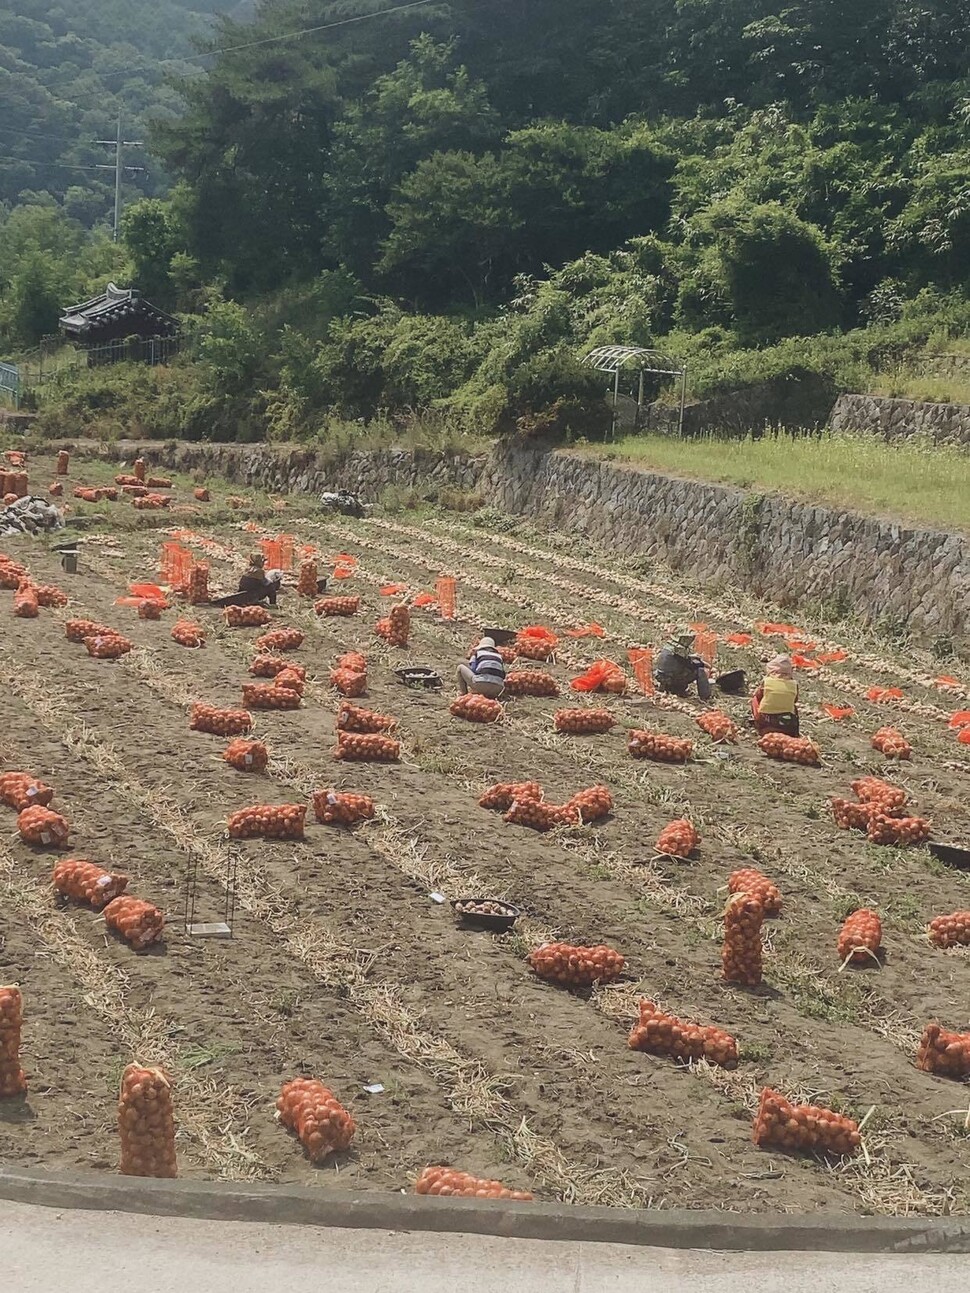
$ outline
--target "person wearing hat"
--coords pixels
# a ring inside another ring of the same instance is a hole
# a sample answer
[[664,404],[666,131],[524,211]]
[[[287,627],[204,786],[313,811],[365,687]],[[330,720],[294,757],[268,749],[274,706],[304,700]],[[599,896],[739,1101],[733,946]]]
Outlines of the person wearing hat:
[[268,601],[270,605],[275,606],[282,581],[282,572],[278,570],[265,570],[265,558],[262,553],[255,552],[250,555],[249,565],[244,573],[240,576],[237,593],[213,600],[210,604],[216,607],[256,605]]
[[458,666],[458,684],[461,695],[471,693],[497,700],[505,690],[506,671],[504,662],[496,647],[495,640],[484,636],[470,655],[468,661]]
[[687,695],[691,686],[696,683],[700,699],[707,700],[711,698],[711,682],[705,662],[692,651],[696,634],[686,629],[679,632],[659,651],[655,667],[655,679],[658,689],[662,692],[682,697]]
[[752,697],[751,707],[754,726],[760,736],[770,732],[779,732],[792,736],[799,736],[798,687],[793,678],[793,662],[788,655],[778,655],[767,662],[765,678]]

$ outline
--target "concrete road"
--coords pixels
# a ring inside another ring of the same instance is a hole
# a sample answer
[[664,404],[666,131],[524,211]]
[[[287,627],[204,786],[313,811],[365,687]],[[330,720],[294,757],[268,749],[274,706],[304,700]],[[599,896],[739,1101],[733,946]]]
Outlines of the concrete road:
[[0,1202],[0,1289],[5,1293],[129,1293],[134,1290],[180,1293],[407,1293],[417,1290],[447,1293],[676,1293],[847,1293],[921,1293],[947,1286],[955,1290],[970,1289],[970,1256],[854,1257],[837,1254],[775,1253],[752,1255],[443,1235],[196,1221],[88,1211],[71,1212]]

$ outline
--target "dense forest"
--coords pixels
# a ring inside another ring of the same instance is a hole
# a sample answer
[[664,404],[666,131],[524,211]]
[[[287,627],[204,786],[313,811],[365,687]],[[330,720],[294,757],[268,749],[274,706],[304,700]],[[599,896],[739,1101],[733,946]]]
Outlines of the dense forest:
[[659,346],[690,361],[695,394],[813,371],[835,386],[851,384],[883,355],[967,331],[970,320],[970,10],[959,0],[744,0],[443,0],[392,7],[378,1],[264,0],[239,18],[216,18],[205,48],[229,51],[188,66],[162,62],[113,90],[112,71],[186,54],[210,4],[164,0],[150,7],[81,1],[48,11],[35,0],[15,0],[16,17],[0,19],[0,88],[13,95],[23,136],[7,152],[38,132],[75,138],[59,161],[92,157],[82,137],[107,130],[121,97],[137,121],[150,110],[149,171],[171,185],[127,206],[123,249],[94,246],[84,227],[105,208],[104,180],[0,170],[8,212],[0,228],[0,323],[10,344],[29,344],[50,320],[16,276],[26,264],[50,306],[58,292],[123,270],[159,304],[185,313],[190,347],[180,394],[144,402],[148,425],[189,435],[312,435],[330,414],[369,418],[379,411],[437,407],[486,429],[546,411],[578,426],[599,385],[577,362],[585,346],[608,342]]

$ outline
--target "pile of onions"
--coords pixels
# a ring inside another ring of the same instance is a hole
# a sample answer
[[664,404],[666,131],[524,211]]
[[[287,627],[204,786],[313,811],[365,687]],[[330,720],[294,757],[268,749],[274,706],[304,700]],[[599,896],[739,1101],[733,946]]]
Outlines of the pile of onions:
[[700,846],[700,835],[688,818],[672,820],[662,831],[655,844],[655,849],[658,854],[675,858],[686,859]]
[[291,627],[282,627],[265,634],[256,639],[256,645],[259,650],[267,652],[284,651],[290,651],[299,649],[305,640],[305,633],[301,630]]
[[667,1056],[685,1063],[702,1059],[729,1069],[738,1066],[738,1050],[735,1038],[724,1030],[713,1026],[703,1026],[661,1012],[653,1001],[641,1000],[639,1004],[639,1020],[629,1035],[628,1045],[632,1049],[656,1055]]
[[943,1029],[936,1021],[927,1024],[920,1041],[916,1063],[919,1069],[939,1076],[961,1080],[970,1078],[970,1032],[959,1033]]
[[518,1191],[507,1188],[499,1181],[481,1178],[451,1168],[439,1166],[428,1166],[421,1172],[415,1184],[415,1194],[441,1197],[454,1197],[481,1198],[511,1201],[532,1201],[534,1196],[529,1191]]
[[928,934],[931,942],[936,946],[944,949],[953,947],[970,945],[970,910],[960,910],[947,915],[938,916],[929,923]]
[[897,728],[890,726],[886,726],[877,730],[871,738],[871,746],[888,759],[909,760],[912,756],[912,746]]
[[352,1142],[356,1127],[353,1116],[340,1104],[333,1092],[316,1079],[295,1079],[283,1085],[276,1107],[282,1124],[296,1134],[311,1161],[315,1163],[322,1162],[330,1153],[347,1149]]
[[160,940],[164,927],[164,917],[162,911],[152,903],[127,895],[123,895],[114,899],[105,906],[103,915],[108,928],[119,935],[135,950],[142,950]]
[[738,740],[738,730],[732,718],[717,709],[703,712],[696,720],[697,726],[707,734],[716,743],[727,743],[736,744]]
[[871,843],[905,846],[923,843],[929,838],[932,828],[931,822],[927,819],[915,816],[892,817],[878,808],[870,816],[867,831],[867,837]]
[[569,799],[565,807],[578,811],[582,823],[591,823],[603,820],[613,811],[614,802],[610,790],[605,785],[597,785],[577,792]]
[[58,863],[53,869],[52,882],[56,892],[75,901],[87,904],[95,910],[101,910],[105,905],[125,892],[130,878],[125,874],[110,872],[85,859],[69,859]]
[[400,757],[400,742],[396,740],[378,733],[359,733],[337,732],[338,743],[334,753],[334,758],[349,761],[398,762]]
[[196,501],[204,503],[209,503],[211,500],[210,492],[208,488],[204,487],[195,487],[193,490],[193,496]]
[[617,721],[608,709],[575,708],[555,711],[554,720],[554,729],[559,733],[581,735],[601,734],[610,731]]
[[0,801],[7,807],[19,812],[36,804],[47,807],[54,796],[54,790],[27,773],[10,771],[0,774]]
[[139,619],[150,621],[157,621],[161,619],[162,607],[158,601],[148,598],[139,601],[136,612]]
[[201,626],[189,620],[180,619],[172,626],[171,637],[178,645],[189,648],[196,648],[205,646],[205,634]]
[[317,597],[318,571],[317,563],[312,560],[306,560],[301,563],[297,586],[298,595],[310,598]]
[[115,631],[110,631],[106,634],[102,634],[86,637],[83,643],[90,656],[100,659],[117,659],[133,650],[133,643],[128,639]]
[[877,913],[867,908],[862,908],[849,915],[843,924],[839,935],[837,947],[839,959],[844,963],[848,961],[854,964],[866,964],[877,963],[882,941],[882,927],[880,918]]
[[727,906],[724,917],[724,938],[722,950],[722,973],[725,981],[747,987],[759,986],[762,981],[762,939],[761,934],[764,912],[761,902],[751,895],[742,893],[732,897]]
[[391,731],[396,727],[396,721],[393,717],[368,710],[344,700],[339,707],[336,720],[336,729],[342,731],[368,733]]
[[0,1098],[7,1099],[27,1094],[27,1082],[19,1059],[23,1012],[22,994],[19,988],[13,985],[0,987]]
[[297,691],[278,686],[274,683],[258,683],[244,684],[242,688],[242,702],[244,706],[257,710],[292,710],[300,708],[301,698]]
[[542,832],[546,832],[561,826],[576,826],[581,824],[580,810],[571,804],[554,805],[527,797],[520,799],[516,799],[504,815],[504,820],[511,824],[519,824]]
[[507,811],[516,800],[531,799],[537,801],[541,800],[543,793],[540,783],[532,781],[513,783],[497,783],[486,790],[478,801],[479,806],[487,809]]
[[762,905],[764,917],[776,917],[781,914],[783,903],[782,895],[777,885],[756,868],[743,868],[735,871],[729,876],[728,889],[731,894],[746,894],[758,900]]
[[61,609],[68,604],[68,597],[61,589],[53,585],[34,585],[34,592],[40,607],[54,609]]
[[366,672],[349,668],[337,667],[331,671],[329,677],[330,685],[345,697],[359,697],[365,694],[367,687],[367,677]]
[[391,646],[403,648],[408,646],[410,630],[410,612],[407,606],[402,603],[391,608],[388,617],[379,619],[375,625],[375,633],[387,641]]
[[231,741],[224,751],[222,756],[224,761],[237,770],[245,772],[261,773],[265,771],[268,765],[268,750],[265,744],[260,741],[239,738]]
[[682,764],[687,762],[693,752],[693,744],[690,740],[678,738],[660,733],[643,730],[632,730],[629,736],[627,749],[632,757],[640,759],[648,759],[659,762],[675,764]]
[[23,618],[37,618],[39,614],[39,602],[33,585],[28,581],[23,581],[16,590],[13,603],[13,612],[16,617]]
[[248,711],[221,708],[201,702],[197,702],[192,705],[190,725],[190,729],[225,737],[239,736],[248,733],[252,727],[252,716]]
[[816,767],[821,766],[821,751],[816,743],[807,738],[795,737],[780,732],[768,732],[758,740],[758,747],[767,757],[781,761]]
[[64,817],[48,808],[38,805],[34,805],[21,810],[17,819],[17,827],[22,840],[28,844],[59,848],[66,846],[70,828],[68,822]]
[[187,599],[190,605],[196,606],[208,604],[210,599],[208,583],[209,577],[209,567],[207,563],[197,562],[190,567],[187,589]]
[[333,617],[351,617],[359,613],[361,601],[360,597],[344,596],[335,596],[318,599],[314,604],[314,611],[318,616]]
[[493,723],[502,719],[504,711],[501,703],[497,700],[484,696],[469,693],[458,697],[450,704],[450,713],[454,716],[470,721],[480,723]]
[[758,1111],[753,1124],[753,1141],[759,1147],[839,1156],[856,1154],[861,1144],[861,1137],[858,1125],[854,1120],[824,1108],[810,1105],[794,1105],[776,1090],[765,1088],[762,1092]]
[[227,828],[230,839],[252,839],[256,838],[298,840],[304,839],[305,818],[307,809],[305,805],[283,804],[279,805],[253,805],[234,812],[228,817]]
[[520,635],[516,642],[516,652],[517,658],[541,662],[547,662],[554,654],[558,641]]
[[312,799],[314,814],[320,823],[330,825],[351,826],[365,820],[373,819],[376,812],[376,805],[374,799],[366,795],[350,792],[339,792],[332,788],[315,791]]
[[28,571],[24,566],[3,554],[0,554],[0,589],[9,590],[16,590],[22,582],[28,579]]
[[142,1177],[177,1178],[174,1117],[170,1081],[160,1069],[129,1064],[122,1077],[118,1109],[118,1120],[121,1149],[120,1170],[122,1174]]
[[887,813],[901,812],[906,806],[908,799],[906,791],[883,780],[872,776],[864,776],[852,782],[850,787],[862,803],[876,803]]
[[625,963],[624,957],[608,946],[602,945],[592,947],[576,946],[561,942],[544,944],[529,954],[527,962],[537,976],[548,981],[571,987],[587,987],[597,983],[607,984],[616,981],[622,973]]
[[68,641],[77,644],[82,644],[88,637],[111,634],[112,630],[106,626],[89,620],[78,619],[65,621],[65,634]]
[[263,627],[271,622],[272,617],[266,608],[256,605],[250,606],[227,606],[224,611],[225,621],[228,627],[236,628]]
[[506,695],[513,696],[556,697],[560,692],[559,684],[549,673],[535,670],[509,671],[506,677],[505,684]]

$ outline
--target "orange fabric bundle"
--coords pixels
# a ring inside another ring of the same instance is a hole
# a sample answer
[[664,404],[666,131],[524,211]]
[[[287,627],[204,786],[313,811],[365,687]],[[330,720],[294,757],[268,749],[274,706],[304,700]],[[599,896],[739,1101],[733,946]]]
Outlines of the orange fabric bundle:
[[581,824],[580,810],[570,803],[563,805],[554,805],[528,797],[513,800],[513,802],[504,816],[504,821],[510,824],[519,824],[543,832],[562,826],[576,826]]
[[329,678],[330,684],[345,697],[359,697],[365,694],[367,686],[367,676],[365,672],[347,668],[339,667],[331,671]]
[[361,597],[339,596],[320,598],[314,604],[314,611],[318,616],[333,617],[352,617],[360,611]]
[[104,917],[108,928],[119,935],[135,950],[142,950],[161,939],[164,926],[164,919],[162,911],[152,903],[127,895],[122,895],[114,899],[104,907]]
[[963,728],[970,727],[970,710],[963,710],[961,711],[956,711],[950,716],[947,726],[952,730],[962,730]]
[[242,703],[245,707],[258,710],[293,710],[300,708],[301,698],[298,692],[282,687],[278,687],[273,683],[253,683],[242,685]]
[[565,630],[565,636],[577,639],[591,636],[603,639],[606,635],[605,630],[598,624],[593,621],[588,624]]
[[278,689],[293,692],[299,697],[303,697],[305,690],[305,670],[301,667],[286,667],[276,675],[273,685]]
[[912,755],[912,747],[899,730],[891,725],[878,729],[871,739],[871,746],[888,759],[910,760]]
[[[586,673],[572,680],[570,685],[573,690],[584,692],[602,691],[613,694],[622,694],[626,689],[627,681],[626,676],[621,667],[611,660],[602,659],[592,662]],[[522,655],[521,645],[519,650]]]
[[718,710],[711,710],[703,713],[696,720],[698,727],[711,737],[715,743],[727,743],[736,744],[738,740],[738,732],[736,726],[729,716]]
[[377,733],[363,733],[337,732],[338,743],[334,753],[334,758],[349,761],[398,762],[400,757],[400,742]]
[[898,688],[885,688],[877,686],[873,686],[866,692],[866,699],[875,703],[883,703],[894,700],[900,700],[904,697],[902,690]]
[[130,879],[127,875],[107,871],[86,859],[70,859],[59,862],[53,869],[52,882],[56,892],[75,901],[85,903],[98,911],[125,892]]
[[79,644],[84,642],[87,637],[110,634],[112,630],[106,626],[90,620],[67,620],[65,624],[65,632],[67,640],[73,643]]
[[313,598],[317,596],[318,574],[317,562],[310,560],[306,560],[301,563],[297,587],[298,595],[306,597]]
[[157,621],[161,619],[162,607],[158,602],[150,599],[141,599],[138,604],[137,609],[138,618],[145,620]]
[[34,590],[39,606],[46,608],[60,609],[68,605],[68,597],[62,590],[53,585],[34,585]]
[[231,628],[248,627],[263,627],[271,622],[272,617],[269,611],[263,607],[255,605],[251,606],[227,606],[224,613],[226,625]]
[[596,983],[606,984],[616,981],[622,973],[625,963],[624,957],[608,946],[600,945],[593,947],[575,946],[560,941],[543,945],[531,952],[526,959],[535,974],[548,981],[571,987],[589,987]]
[[299,649],[305,640],[305,633],[301,630],[291,627],[283,627],[262,635],[256,641],[256,645],[259,650],[267,652],[290,651]]
[[497,783],[485,791],[478,801],[479,806],[488,809],[507,811],[516,800],[522,800],[531,799],[537,801],[541,800],[543,792],[540,783],[533,781],[514,783]]
[[332,788],[315,791],[313,797],[313,807],[316,818],[320,823],[344,826],[352,826],[364,820],[371,820],[376,814],[376,805],[374,799],[368,796],[351,792],[339,792]]
[[658,854],[675,858],[686,859],[699,847],[700,837],[696,829],[687,818],[672,820],[662,831],[655,844],[655,849]]
[[831,811],[836,825],[843,830],[853,829],[867,831],[872,817],[875,813],[883,810],[880,804],[873,802],[862,802],[858,803],[835,797],[830,802]]
[[781,1093],[766,1087],[762,1092],[758,1112],[753,1124],[753,1141],[759,1147],[839,1156],[856,1154],[861,1144],[861,1137],[858,1125],[854,1120],[824,1108],[808,1105],[793,1105]]
[[172,626],[171,637],[176,643],[186,648],[196,648],[205,646],[205,633],[199,625],[191,621],[180,619]]
[[511,1201],[532,1201],[534,1197],[530,1192],[511,1190],[496,1180],[481,1178],[446,1167],[428,1166],[422,1171],[415,1184],[415,1194],[442,1197],[460,1197],[497,1199]]
[[916,845],[924,842],[930,837],[932,826],[928,819],[915,816],[899,817],[892,817],[877,807],[870,817],[867,829],[867,836],[870,842],[875,844]]
[[101,659],[117,659],[133,650],[133,643],[119,633],[110,630],[107,634],[100,634],[84,638],[84,644],[90,656]]
[[63,816],[41,805],[34,805],[24,809],[18,814],[17,827],[22,840],[28,844],[59,848],[66,846],[70,829],[68,822]]
[[210,599],[208,583],[209,575],[209,567],[207,563],[197,562],[190,567],[187,589],[187,597],[189,604],[194,606],[208,604]]
[[837,947],[839,959],[843,962],[850,960],[854,964],[863,964],[877,962],[882,940],[882,925],[878,914],[870,909],[862,908],[851,914],[844,922],[839,935]]
[[211,500],[209,488],[204,487],[195,487],[193,491],[193,496],[196,501],[205,503],[209,503]]
[[378,620],[375,626],[375,633],[386,640],[390,645],[402,648],[408,645],[410,629],[410,613],[408,607],[402,604],[392,607],[388,616]]
[[743,868],[733,872],[729,877],[728,889],[731,894],[746,894],[756,899],[761,903],[765,917],[776,917],[781,914],[783,903],[782,895],[777,885],[756,868]]
[[120,1172],[125,1175],[173,1179],[177,1177],[174,1116],[170,1082],[160,1069],[129,1064],[123,1073],[118,1108],[118,1120],[121,1149]]
[[727,906],[724,917],[724,940],[722,950],[722,971],[725,981],[743,986],[753,987],[762,984],[762,940],[761,933],[764,916],[764,909],[759,899],[747,893],[741,893],[732,897]]
[[68,451],[62,450],[57,455],[55,473],[59,476],[67,475],[69,469],[70,455]]
[[229,814],[227,828],[230,839],[251,839],[255,838],[300,840],[304,838],[305,817],[307,809],[305,805],[284,804],[280,805],[253,805]]
[[342,731],[364,733],[371,733],[391,731],[396,727],[396,720],[390,716],[370,711],[344,700],[339,707],[336,720],[336,729]]
[[566,808],[578,811],[582,823],[593,823],[604,819],[612,812],[614,804],[612,795],[607,786],[599,785],[579,791],[567,801]]
[[687,763],[692,753],[693,745],[692,741],[645,730],[632,730],[629,735],[627,748],[630,755],[638,759],[648,759],[659,762],[675,764]]
[[16,617],[23,618],[37,618],[39,614],[39,602],[33,585],[24,580],[16,591],[13,603],[13,612]]
[[935,1021],[927,1024],[920,1041],[916,1063],[920,1070],[944,1077],[960,1080],[970,1078],[970,1032],[960,1033],[945,1030]]
[[284,1085],[277,1103],[280,1120],[284,1126],[295,1132],[311,1161],[315,1163],[322,1162],[330,1153],[346,1150],[352,1142],[356,1127],[353,1117],[340,1103],[332,1092],[319,1081],[308,1079],[294,1079]]
[[821,766],[821,752],[816,743],[807,738],[790,736],[780,732],[768,732],[758,740],[758,747],[767,757],[781,761],[816,767]]
[[460,696],[450,704],[450,713],[454,716],[478,723],[492,723],[500,720],[503,716],[503,707],[499,701],[485,696],[473,694],[466,694]]
[[365,656],[359,652],[353,651],[343,653],[336,662],[336,668],[348,669],[355,672],[366,673],[367,669],[367,661]]
[[23,1011],[22,995],[19,988],[13,985],[0,987],[0,1099],[16,1098],[27,1093],[27,1081],[20,1063],[20,1051]]
[[639,1020],[629,1035],[628,1044],[631,1049],[661,1056],[667,1056],[685,1063],[702,1059],[728,1069],[736,1068],[738,1061],[738,1050],[735,1038],[724,1030],[713,1026],[703,1026],[661,1012],[654,1002],[644,999],[639,1002]]
[[970,910],[962,910],[934,918],[928,925],[929,940],[936,946],[945,949],[953,947],[970,945]]
[[873,776],[864,776],[851,782],[851,788],[861,802],[878,804],[885,812],[892,814],[905,808],[908,800],[907,793],[902,789]]
[[549,674],[541,671],[530,670],[510,671],[506,676],[505,685],[506,694],[513,696],[552,697],[558,696],[560,689],[555,679]]
[[27,773],[8,771],[0,775],[0,801],[7,807],[20,812],[34,805],[48,806],[54,796],[54,790]]
[[557,732],[574,735],[589,735],[609,732],[616,723],[614,716],[607,709],[594,709],[576,708],[559,710],[554,714],[554,728]]
[[829,703],[825,703],[821,707],[823,711],[827,716],[835,721],[841,721],[853,716],[856,710],[851,706],[841,706]]
[[268,765],[268,750],[265,744],[259,741],[238,738],[231,741],[223,753],[223,760],[237,770],[245,772],[261,773],[265,771]]
[[249,732],[252,727],[252,715],[244,710],[224,709],[201,702],[197,702],[192,705],[190,729],[225,737],[239,736]]

